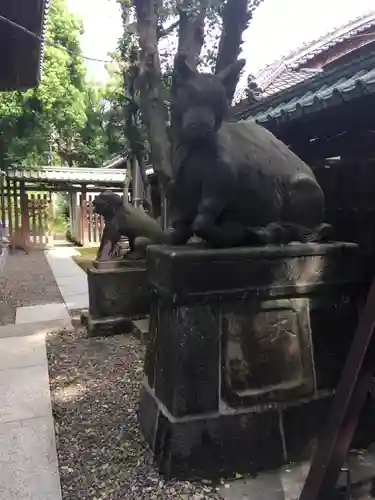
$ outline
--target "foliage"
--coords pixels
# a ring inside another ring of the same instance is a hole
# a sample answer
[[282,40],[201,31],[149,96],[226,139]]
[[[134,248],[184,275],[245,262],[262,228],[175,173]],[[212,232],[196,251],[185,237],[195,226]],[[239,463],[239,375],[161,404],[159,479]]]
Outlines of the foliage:
[[[105,131],[105,138],[107,149],[109,156],[117,154],[126,149],[128,145],[125,134],[125,118],[124,111],[125,99],[123,78],[123,74],[120,63],[116,62],[107,67],[109,75],[109,79],[106,85],[102,91],[103,107],[103,127]],[[118,59],[118,54],[112,54],[114,60]]]
[[[122,83],[125,87],[121,100],[125,105],[125,113],[122,117],[132,153],[139,160],[140,149],[135,137],[144,139],[146,129],[153,166],[163,186],[167,184],[172,172],[171,164],[173,145],[173,112],[170,116],[169,96],[173,90],[173,75],[174,57],[177,52],[184,53],[190,65],[218,73],[235,61],[240,54],[243,34],[261,0],[117,0],[121,7],[124,27],[124,33],[119,45],[123,66],[123,76]],[[127,122],[125,118],[130,109],[134,119]],[[148,152],[145,147],[141,153]],[[236,90],[234,85],[232,96]]]

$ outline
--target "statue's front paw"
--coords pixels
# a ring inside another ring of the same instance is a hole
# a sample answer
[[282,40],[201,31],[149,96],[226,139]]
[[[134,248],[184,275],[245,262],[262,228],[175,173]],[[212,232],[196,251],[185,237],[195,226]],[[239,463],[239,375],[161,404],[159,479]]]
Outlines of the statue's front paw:
[[258,227],[251,227],[246,229],[245,234],[245,245],[264,246],[270,244],[270,235],[268,231],[264,228]]
[[191,231],[189,230],[177,229],[173,229],[169,231],[168,236],[168,243],[173,246],[176,245],[185,245],[191,236]]
[[192,228],[193,233],[202,239],[205,239],[205,236],[207,236],[207,230],[212,226],[211,221],[207,220],[207,218],[206,217],[202,215],[198,215],[194,221]]

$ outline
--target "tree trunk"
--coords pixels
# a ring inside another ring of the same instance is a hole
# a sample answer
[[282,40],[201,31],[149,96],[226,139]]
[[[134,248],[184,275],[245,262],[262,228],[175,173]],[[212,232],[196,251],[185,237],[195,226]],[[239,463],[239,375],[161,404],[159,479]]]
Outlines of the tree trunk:
[[[215,69],[216,74],[224,70],[238,59],[241,49],[242,41],[242,37],[250,19],[249,0],[227,0],[223,7],[222,17],[223,21],[222,31],[219,46]],[[238,81],[233,83],[232,87],[229,92],[229,96],[232,101]]]
[[151,156],[155,171],[159,177],[164,188],[166,187],[171,177],[170,152],[170,145],[167,128],[168,115],[164,100],[164,88],[162,82],[160,61],[158,51],[157,14],[155,9],[154,0],[133,0],[137,16],[137,24],[141,51],[140,62],[140,70],[139,81],[141,101],[141,112],[148,131],[149,140],[151,148]]
[[[204,42],[204,26],[208,3],[207,0],[200,0],[199,6],[195,0],[183,0],[181,4],[178,8],[180,18],[179,21],[179,39],[177,56],[183,54],[191,67],[196,69],[201,52]],[[172,109],[171,112],[171,124],[170,128],[171,148],[171,156],[172,172],[174,172],[174,166],[180,162],[176,159],[179,155],[179,136],[175,126],[175,117]],[[174,75],[172,83],[172,94],[176,93],[178,84]],[[192,12],[193,8],[197,10]]]

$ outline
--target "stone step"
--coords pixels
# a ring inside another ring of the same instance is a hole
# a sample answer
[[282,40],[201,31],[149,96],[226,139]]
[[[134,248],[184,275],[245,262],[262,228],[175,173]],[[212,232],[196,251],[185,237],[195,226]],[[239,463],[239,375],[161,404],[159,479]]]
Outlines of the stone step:
[[146,317],[142,319],[133,320],[132,323],[132,332],[135,337],[143,344],[146,344],[149,338],[149,319],[150,318]]
[[0,326],[0,339],[4,338],[17,337],[22,337],[31,336],[37,334],[46,334],[54,331],[67,330],[72,330],[72,325],[70,319],[67,317],[63,318],[47,321],[37,322],[31,323],[9,324]]

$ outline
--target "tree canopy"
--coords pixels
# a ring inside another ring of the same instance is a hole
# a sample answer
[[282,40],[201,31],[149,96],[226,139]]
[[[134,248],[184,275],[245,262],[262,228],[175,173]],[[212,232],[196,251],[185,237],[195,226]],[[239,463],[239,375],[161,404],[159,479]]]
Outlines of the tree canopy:
[[[130,149],[140,165],[144,180],[144,157],[148,147],[139,148],[140,143],[149,146],[152,164],[162,186],[166,187],[172,175],[173,153],[173,112],[170,108],[170,97],[174,90],[174,63],[176,54],[183,54],[191,67],[204,69],[219,73],[235,61],[241,53],[242,37],[252,18],[255,10],[263,0],[117,0],[122,10],[124,33],[120,45],[122,61],[124,91],[123,100],[125,107],[125,127]],[[233,99],[238,81],[233,83],[229,98]]]
[[[52,0],[48,20],[42,80],[39,87],[23,92],[6,92],[0,94],[1,148],[4,163],[28,166],[59,164],[97,166],[109,157],[121,153],[125,148],[131,150],[141,166],[145,184],[144,168],[146,155],[151,154],[151,160],[163,184],[171,176],[170,146],[170,111],[169,106],[170,94],[173,90],[173,75],[174,57],[177,52],[185,52],[190,64],[218,72],[235,60],[241,51],[242,35],[251,20],[254,10],[262,0],[116,0],[121,6],[124,29],[118,52],[112,55],[114,62],[108,69],[110,76],[108,83],[101,88],[88,81],[81,51],[80,38],[83,28],[81,21],[68,10],[66,0]],[[65,50],[49,44],[61,45]]]
[[[68,52],[46,43],[41,84],[37,88],[22,92],[7,92],[0,94],[0,108],[3,160],[8,164],[31,166],[44,165],[48,163],[74,165],[99,165],[108,157],[107,146],[108,138],[104,127],[103,90],[87,81],[84,62],[81,56],[80,38],[83,28],[79,19],[68,10],[66,0],[52,0],[49,12],[46,38],[47,42],[64,47]],[[110,137],[111,149],[121,148],[121,143],[113,144],[118,138]]]

